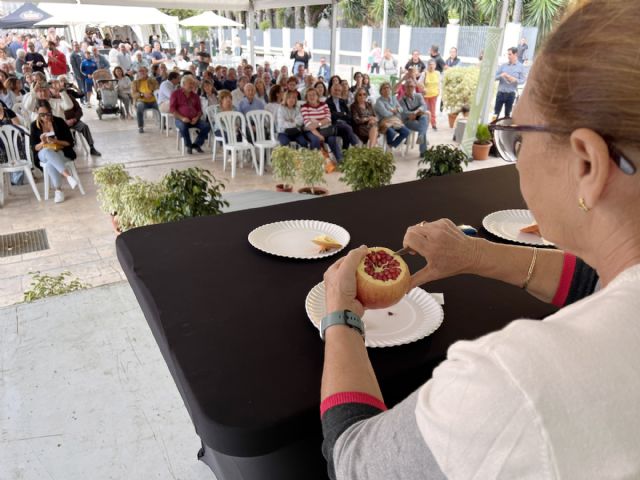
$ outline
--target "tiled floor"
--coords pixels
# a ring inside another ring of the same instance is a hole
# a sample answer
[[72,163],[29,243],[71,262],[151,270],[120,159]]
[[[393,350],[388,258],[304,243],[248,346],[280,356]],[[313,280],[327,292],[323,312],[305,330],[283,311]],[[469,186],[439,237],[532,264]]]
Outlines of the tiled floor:
[[[22,300],[24,291],[31,283],[30,271],[54,274],[67,270],[82,280],[96,286],[125,279],[115,256],[113,233],[109,218],[99,210],[95,197],[96,190],[91,173],[91,168],[109,163],[124,162],[133,175],[155,180],[174,168],[197,166],[211,169],[216,177],[225,181],[227,192],[265,189],[273,191],[275,182],[269,173],[259,178],[251,168],[238,169],[237,177],[231,180],[229,170],[223,173],[220,156],[214,164],[210,152],[204,155],[183,156],[177,151],[174,131],[167,137],[159,133],[153,120],[149,120],[145,134],[138,134],[134,121],[122,121],[110,115],[99,121],[94,110],[85,110],[85,119],[92,129],[97,147],[104,155],[89,162],[81,156],[76,160],[87,195],[82,197],[78,191],[66,191],[66,202],[56,205],[51,201],[38,203],[28,186],[13,187],[4,208],[0,209],[0,234],[16,232],[39,228],[46,228],[51,248],[46,251],[17,256],[0,258],[0,306],[13,304]],[[418,153],[417,146],[404,157],[397,152],[397,169],[393,179],[394,183],[416,179]],[[449,143],[452,133],[451,129],[442,126],[438,132],[430,131],[429,136],[431,144]],[[326,176],[330,193],[346,192],[349,188],[339,180],[339,173]],[[501,160],[491,159],[484,162],[472,162],[467,169],[483,168],[504,164]],[[37,185],[42,191],[42,180]]]

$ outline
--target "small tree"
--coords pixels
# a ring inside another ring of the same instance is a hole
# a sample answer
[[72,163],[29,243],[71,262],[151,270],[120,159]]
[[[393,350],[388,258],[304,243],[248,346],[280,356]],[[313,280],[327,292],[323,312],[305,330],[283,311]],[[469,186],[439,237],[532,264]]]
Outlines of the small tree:
[[299,177],[304,185],[310,188],[312,194],[316,194],[314,187],[323,184],[327,183],[324,177],[324,159],[318,150],[299,149],[297,153],[298,157],[299,171]]
[[343,175],[340,179],[351,187],[354,191],[385,186],[390,184],[395,168],[393,156],[391,152],[384,152],[380,147],[372,148],[359,148],[356,147],[346,150],[344,161],[340,168]]
[[122,187],[130,182],[131,178],[124,165],[119,163],[107,165],[97,169],[93,173],[95,182],[98,188],[97,198],[100,205],[101,210],[108,214],[113,215],[119,211],[121,203],[121,198],[120,191]]
[[296,153],[292,148],[284,146],[279,146],[273,150],[271,158],[274,177],[278,180],[283,182],[282,187],[286,189],[292,188],[297,174],[297,160]]
[[476,92],[479,76],[479,67],[459,67],[457,68],[451,68],[446,71],[444,75],[442,100],[446,108],[452,113],[457,113],[461,111],[464,106],[468,106]]

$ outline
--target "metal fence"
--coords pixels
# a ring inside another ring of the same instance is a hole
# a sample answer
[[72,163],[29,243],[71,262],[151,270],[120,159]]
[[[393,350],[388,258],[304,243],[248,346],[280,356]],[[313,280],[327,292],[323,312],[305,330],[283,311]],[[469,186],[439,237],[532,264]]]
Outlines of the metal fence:
[[362,30],[354,28],[341,28],[340,31],[340,39],[341,49],[349,51],[355,51],[359,52],[361,50],[362,34]]
[[412,31],[410,45],[410,51],[418,50],[423,55],[427,54],[433,44],[439,46],[441,53],[445,43],[446,28],[413,28]]
[[[387,29],[387,42],[386,47],[390,49],[393,54],[397,54],[399,49],[399,45],[400,29]],[[382,29],[373,29],[372,35],[374,40],[380,48],[382,45]]]
[[275,48],[282,48],[283,46],[282,30],[280,29],[272,29],[270,30],[271,36],[271,46]]
[[330,29],[326,29],[316,28],[314,31],[314,49],[326,50],[330,50],[331,46],[330,47],[331,39],[331,33]]
[[[486,26],[462,26],[460,29],[457,48],[458,48],[458,55],[465,57],[478,57],[484,49],[487,32],[490,27]],[[448,56],[448,52],[440,52],[445,58]]]
[[305,39],[305,30],[303,29],[292,29],[290,30],[291,34],[291,43],[292,47],[294,46],[296,42],[299,42],[304,43]]
[[339,55],[338,63],[342,65],[355,66],[360,66],[360,56],[344,55]]

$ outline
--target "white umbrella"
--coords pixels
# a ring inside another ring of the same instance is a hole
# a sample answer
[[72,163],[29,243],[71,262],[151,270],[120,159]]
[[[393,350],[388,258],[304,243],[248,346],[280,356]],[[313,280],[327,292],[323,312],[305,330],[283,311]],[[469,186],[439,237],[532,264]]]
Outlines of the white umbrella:
[[234,21],[216,14],[210,10],[203,13],[180,21],[180,25],[187,27],[231,27],[242,28],[243,24]]

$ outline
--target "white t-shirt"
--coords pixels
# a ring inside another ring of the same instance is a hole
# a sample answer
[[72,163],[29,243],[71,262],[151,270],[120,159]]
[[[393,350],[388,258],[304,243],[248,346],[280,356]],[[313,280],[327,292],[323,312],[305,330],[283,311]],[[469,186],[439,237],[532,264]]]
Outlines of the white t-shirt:
[[471,342],[458,342],[449,349],[447,360],[434,370],[433,378],[420,389],[415,414],[420,432],[442,471],[450,479],[638,479],[640,473],[640,264],[620,274],[605,288],[541,321],[521,320],[512,323],[504,329]]

